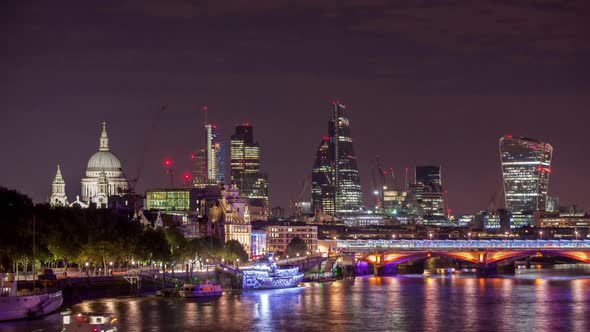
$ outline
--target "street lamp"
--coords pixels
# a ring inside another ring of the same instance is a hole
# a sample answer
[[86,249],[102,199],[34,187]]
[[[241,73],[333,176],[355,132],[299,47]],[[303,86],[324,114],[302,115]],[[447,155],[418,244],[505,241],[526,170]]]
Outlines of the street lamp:
[[433,234],[431,233],[429,233],[429,237],[432,242]]
[[543,231],[539,231],[539,236],[542,241],[543,235]]
[[240,259],[238,258],[236,259],[238,268],[239,268]]
[[471,240],[471,232],[468,232],[468,239]]
[[396,235],[394,234],[392,234],[392,239],[395,239],[396,237]]

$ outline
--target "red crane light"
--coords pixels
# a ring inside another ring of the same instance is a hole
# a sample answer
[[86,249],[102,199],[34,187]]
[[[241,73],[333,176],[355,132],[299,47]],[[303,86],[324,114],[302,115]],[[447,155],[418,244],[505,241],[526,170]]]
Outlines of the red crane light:
[[208,106],[206,105],[205,105],[201,108],[205,111],[209,110],[208,109]]
[[195,159],[196,158],[195,154],[191,154],[191,159]]
[[172,161],[168,159],[164,161],[164,165],[167,166],[167,167],[172,165]]
[[191,179],[190,178],[190,174],[186,173],[184,175],[184,179],[187,180]]

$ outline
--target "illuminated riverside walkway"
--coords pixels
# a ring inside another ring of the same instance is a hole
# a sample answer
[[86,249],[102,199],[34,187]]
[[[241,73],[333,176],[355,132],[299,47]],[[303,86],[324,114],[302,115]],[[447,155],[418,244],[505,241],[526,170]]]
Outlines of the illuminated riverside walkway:
[[355,256],[355,263],[365,262],[375,266],[375,270],[388,271],[382,274],[395,274],[397,270],[397,265],[404,262],[425,260],[432,257],[447,257],[474,263],[477,270],[477,274],[483,276],[495,273],[497,263],[502,262],[508,263],[512,261],[533,256],[542,256],[546,255],[566,257],[586,263],[590,263],[590,240],[337,240],[337,247],[342,253]]

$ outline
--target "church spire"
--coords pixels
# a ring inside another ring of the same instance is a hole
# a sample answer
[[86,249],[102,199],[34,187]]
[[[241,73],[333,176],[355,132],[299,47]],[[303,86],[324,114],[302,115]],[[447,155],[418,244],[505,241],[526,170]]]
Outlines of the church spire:
[[51,193],[50,202],[51,206],[67,206],[67,197],[65,193],[65,182],[62,176],[60,167],[58,164],[56,174],[51,187],[52,188]]
[[108,142],[108,138],[106,128],[106,122],[103,122],[102,125],[102,130],[100,138],[100,142],[99,151],[109,151]]
[[63,178],[61,172],[60,166],[58,163],[57,168],[57,170],[56,175],[54,181],[63,181]]

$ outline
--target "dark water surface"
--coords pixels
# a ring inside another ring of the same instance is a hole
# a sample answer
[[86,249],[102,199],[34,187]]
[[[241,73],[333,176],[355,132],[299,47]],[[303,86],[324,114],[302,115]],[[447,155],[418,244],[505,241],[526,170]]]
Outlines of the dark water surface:
[[[185,299],[152,297],[107,299],[87,301],[72,307],[72,311],[109,312],[119,317],[119,330],[124,331],[396,331],[590,331],[590,279],[581,276],[541,275],[529,274],[515,277],[482,278],[450,276],[426,277],[422,276],[370,277],[339,281],[329,284],[309,284],[295,289],[255,291],[239,293],[225,293],[217,302],[201,303]],[[0,331],[60,331],[60,314],[54,314],[39,320],[0,323]]]

